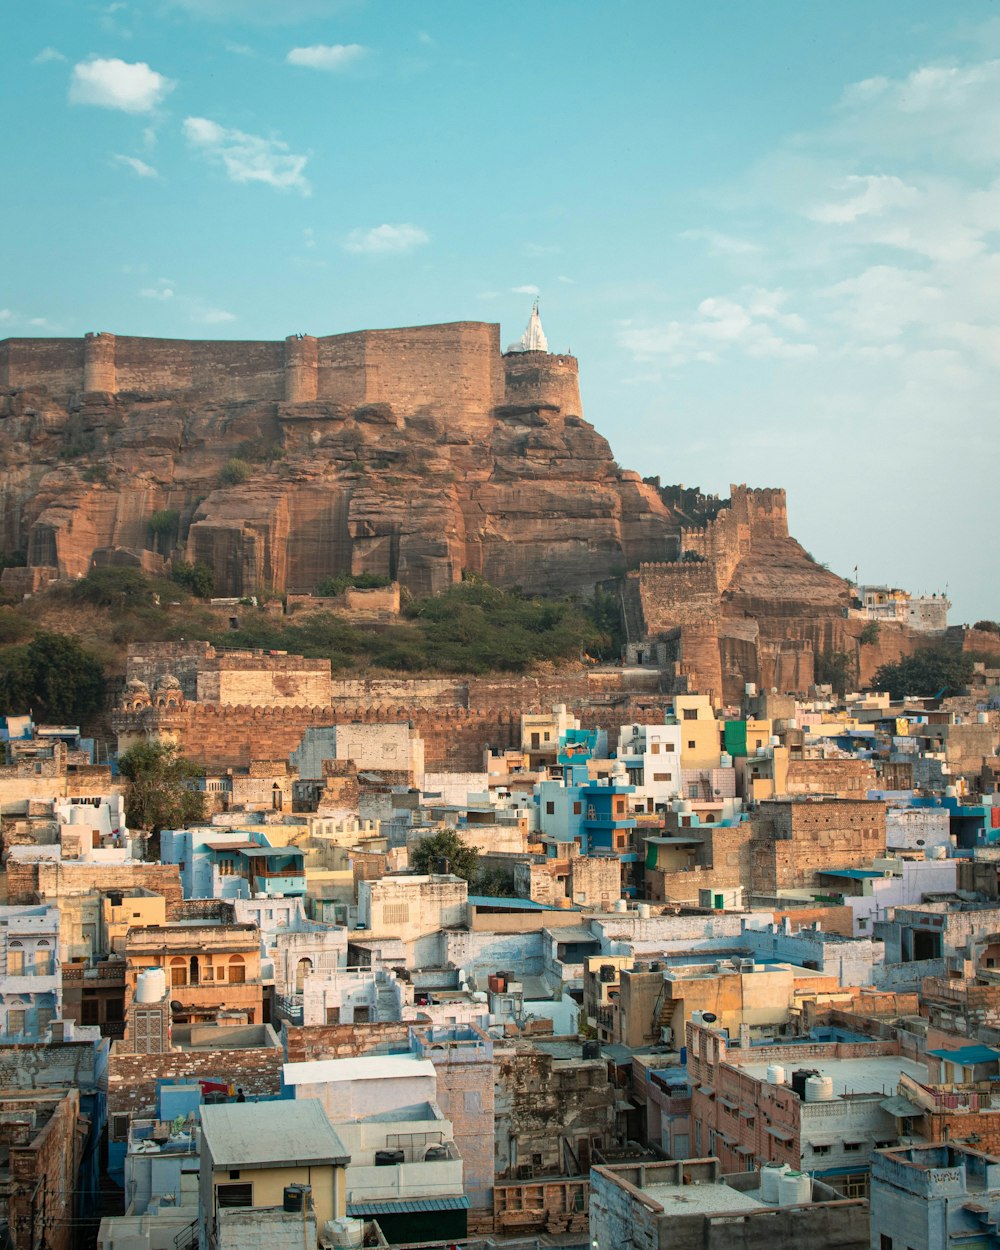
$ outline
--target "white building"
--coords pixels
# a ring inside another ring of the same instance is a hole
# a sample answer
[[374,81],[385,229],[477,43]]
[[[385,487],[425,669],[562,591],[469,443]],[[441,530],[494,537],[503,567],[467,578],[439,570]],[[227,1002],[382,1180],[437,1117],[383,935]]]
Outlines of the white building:
[[44,1041],[48,1035],[50,1022],[62,1015],[62,986],[59,935],[59,910],[54,906],[0,906],[0,958],[3,972],[0,978],[0,1036],[5,1041]]
[[682,726],[678,724],[645,725],[633,724],[624,726],[620,730],[617,749],[617,757],[627,770],[629,784],[636,788],[632,801],[633,809],[640,812],[652,812],[666,807],[672,799],[683,794],[681,763],[681,740]]

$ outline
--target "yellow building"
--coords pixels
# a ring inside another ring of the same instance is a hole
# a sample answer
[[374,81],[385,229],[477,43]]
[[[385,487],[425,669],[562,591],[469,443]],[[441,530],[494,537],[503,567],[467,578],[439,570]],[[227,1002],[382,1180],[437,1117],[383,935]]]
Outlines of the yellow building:
[[127,934],[130,928],[149,926],[161,926],[166,924],[166,901],[164,897],[146,889],[136,888],[120,891],[109,890],[101,896],[101,916],[100,949],[102,953],[124,956]]
[[678,694],[673,699],[674,720],[681,726],[680,744],[681,754],[681,766],[683,770],[702,770],[715,769],[720,766],[721,748],[721,729],[709,696],[698,694]]
[[[227,1212],[249,1208],[261,1213],[287,1211],[294,1220],[296,1213],[304,1228],[309,1215],[321,1231],[328,1221],[346,1216],[346,1168],[351,1159],[318,1100],[204,1105],[201,1109],[200,1203],[204,1224],[202,1246],[215,1250],[232,1242],[226,1230]],[[291,1203],[286,1202],[286,1190],[291,1191]]]

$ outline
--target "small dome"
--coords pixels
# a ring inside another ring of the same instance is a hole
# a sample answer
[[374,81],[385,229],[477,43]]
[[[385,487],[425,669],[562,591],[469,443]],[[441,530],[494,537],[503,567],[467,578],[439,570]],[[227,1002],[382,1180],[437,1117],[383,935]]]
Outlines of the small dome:
[[148,688],[145,682],[137,678],[133,678],[126,682],[125,690],[128,694],[140,694],[144,693],[148,694]]
[[161,691],[170,690],[181,690],[181,685],[178,679],[172,674],[165,674],[156,682],[156,689]]

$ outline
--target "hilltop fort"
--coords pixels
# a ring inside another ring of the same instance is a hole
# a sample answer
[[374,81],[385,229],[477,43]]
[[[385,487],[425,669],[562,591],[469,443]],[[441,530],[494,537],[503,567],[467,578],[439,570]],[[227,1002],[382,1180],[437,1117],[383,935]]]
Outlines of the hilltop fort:
[[[788,534],[784,491],[733,487],[727,500],[660,483],[617,466],[607,441],[583,418],[576,358],[548,352],[536,308],[522,342],[502,353],[498,325],[469,322],[261,342],[199,342],[91,334],[79,339],[10,339],[0,343],[0,549],[25,553],[25,566],[4,571],[5,589],[23,594],[56,579],[83,577],[94,564],[133,563],[154,570],[177,558],[212,566],[217,594],[240,597],[267,590],[303,594],[338,573],[379,573],[417,594],[437,592],[472,570],[497,585],[544,593],[589,593],[601,583],[619,594],[633,661],[663,665],[689,687],[731,696],[748,680],[798,691],[813,681],[815,653],[855,647],[862,623],[848,618],[849,584],[816,564]],[[903,624],[868,653],[872,664],[906,646]],[[151,521],[176,518],[168,533]]]

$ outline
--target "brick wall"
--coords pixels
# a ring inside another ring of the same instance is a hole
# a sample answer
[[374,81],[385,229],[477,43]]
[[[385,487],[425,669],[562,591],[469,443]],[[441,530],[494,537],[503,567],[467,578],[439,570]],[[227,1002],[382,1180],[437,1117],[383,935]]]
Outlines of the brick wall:
[[120,889],[145,888],[167,899],[169,918],[171,905],[182,900],[183,894],[177,865],[145,864],[126,865],[46,862],[28,863],[9,861],[6,867],[7,902],[11,904],[31,904],[68,895]]
[[358,1057],[389,1047],[407,1047],[410,1025],[402,1022],[376,1022],[359,1024],[341,1024],[326,1026],[297,1026],[283,1025],[283,1037],[288,1063],[324,1059]]
[[248,1096],[278,1094],[280,1090],[284,1051],[279,1047],[270,1048],[198,1051],[170,1051],[157,1054],[126,1054],[116,1042],[108,1061],[108,1114],[153,1115],[156,1101],[156,1082],[160,1080],[194,1083],[201,1079],[225,1080],[242,1087]]

